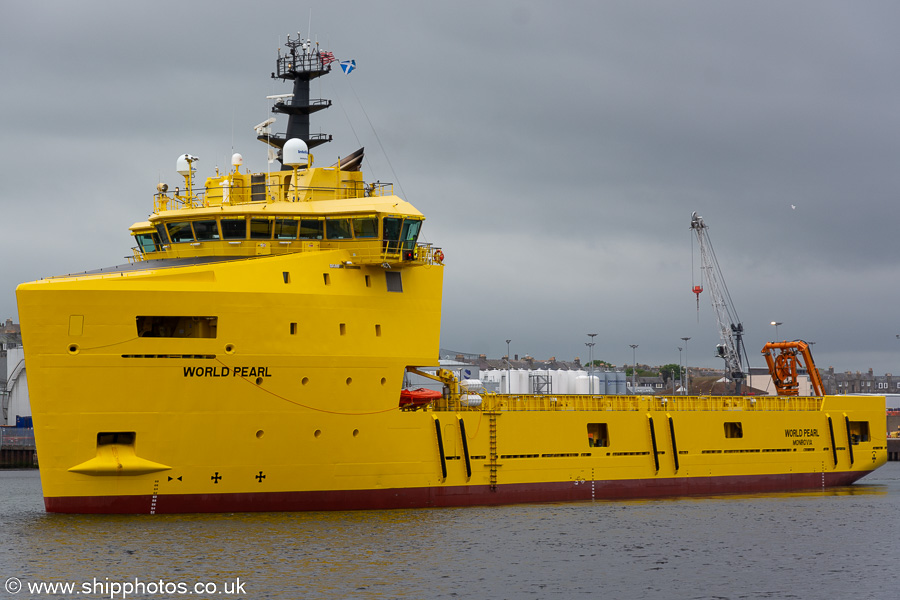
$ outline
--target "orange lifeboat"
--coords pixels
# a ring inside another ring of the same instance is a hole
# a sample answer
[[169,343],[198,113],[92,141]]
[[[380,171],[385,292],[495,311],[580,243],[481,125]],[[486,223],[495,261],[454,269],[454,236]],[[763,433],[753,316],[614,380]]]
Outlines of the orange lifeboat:
[[404,409],[415,409],[428,404],[442,396],[442,392],[425,388],[418,388],[413,390],[405,389],[401,390],[399,406]]

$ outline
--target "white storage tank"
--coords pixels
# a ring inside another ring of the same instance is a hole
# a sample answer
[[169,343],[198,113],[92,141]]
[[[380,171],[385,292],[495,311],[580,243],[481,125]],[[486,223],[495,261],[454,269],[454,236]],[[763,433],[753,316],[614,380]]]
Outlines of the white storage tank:
[[556,394],[564,395],[569,394],[569,389],[568,372],[561,369],[559,369],[551,373],[553,387],[552,392]]
[[585,395],[589,394],[590,385],[589,382],[589,376],[585,375],[579,375],[576,377],[575,388],[575,394],[580,395]]
[[595,385],[595,393],[602,395],[607,393],[607,372],[603,371],[595,372],[595,376],[597,377],[598,381],[598,385]]
[[529,371],[525,369],[517,369],[518,383],[518,391],[514,392],[520,394],[527,394],[531,393],[529,385]]
[[621,371],[617,371],[615,374],[616,390],[615,394],[622,395],[627,395],[627,385],[626,376],[625,372]]

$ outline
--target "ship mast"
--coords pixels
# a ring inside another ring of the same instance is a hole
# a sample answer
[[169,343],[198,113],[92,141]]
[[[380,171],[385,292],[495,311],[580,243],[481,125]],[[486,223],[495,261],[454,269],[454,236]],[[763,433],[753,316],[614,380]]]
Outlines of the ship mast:
[[310,80],[330,72],[334,57],[332,53],[319,51],[317,44],[313,47],[309,39],[303,40],[299,34],[295,40],[288,36],[284,51],[279,48],[275,71],[271,75],[272,79],[293,80],[293,93],[272,97],[276,100],[271,112],[289,115],[287,129],[285,135],[261,133],[257,139],[279,149],[278,159],[282,160],[282,150],[286,141],[295,138],[303,139],[309,149],[330,141],[333,137],[329,134],[310,134],[310,114],[329,107],[332,101],[325,99],[310,99]]

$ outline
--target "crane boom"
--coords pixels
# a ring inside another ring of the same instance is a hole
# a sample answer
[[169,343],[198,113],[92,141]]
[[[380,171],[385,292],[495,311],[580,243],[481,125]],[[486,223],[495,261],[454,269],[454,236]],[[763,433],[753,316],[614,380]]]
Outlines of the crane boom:
[[726,286],[708,234],[708,227],[701,216],[692,212],[691,228],[696,235],[699,245],[702,277],[710,294],[712,304],[716,317],[721,343],[716,349],[716,355],[724,359],[726,366],[726,376],[735,382],[735,393],[740,396],[744,373],[741,366],[741,356],[743,327],[738,318],[732,301]]

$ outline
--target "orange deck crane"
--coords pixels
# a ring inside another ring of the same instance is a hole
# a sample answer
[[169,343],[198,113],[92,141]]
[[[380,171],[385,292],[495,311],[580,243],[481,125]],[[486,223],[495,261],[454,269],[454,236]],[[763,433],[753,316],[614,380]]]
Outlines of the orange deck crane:
[[[807,370],[814,395],[819,396],[824,396],[824,387],[818,371],[814,363],[808,343],[802,340],[773,342],[766,343],[762,350],[771,376],[779,395],[788,396],[799,396],[799,382],[796,375],[801,356]],[[773,350],[780,350],[780,354],[773,356]]]

